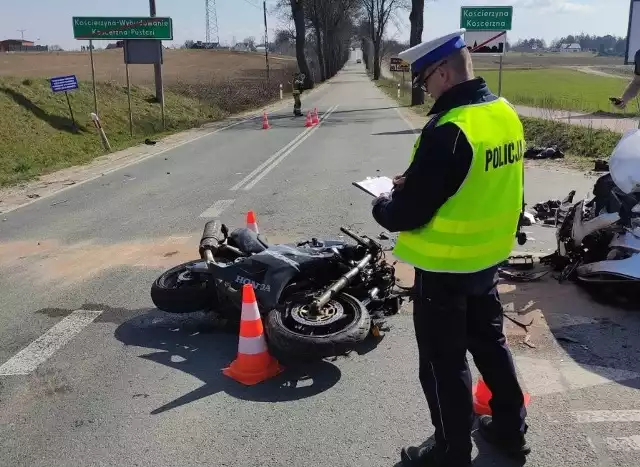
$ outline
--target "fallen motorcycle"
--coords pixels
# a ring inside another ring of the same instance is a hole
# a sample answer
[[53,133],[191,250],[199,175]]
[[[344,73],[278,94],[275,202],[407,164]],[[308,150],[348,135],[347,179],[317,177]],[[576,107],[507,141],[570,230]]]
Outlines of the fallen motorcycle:
[[571,192],[562,202],[555,213],[557,249],[552,255],[541,258],[541,262],[549,265],[559,272],[558,280],[575,280],[597,294],[619,303],[636,301],[640,296],[640,191],[640,154],[635,145],[640,134],[625,136],[614,151],[610,161],[610,172],[600,177],[595,183],[592,197],[577,201],[573,200],[575,192]]
[[252,284],[263,319],[267,341],[272,349],[303,358],[320,358],[342,354],[351,350],[371,333],[375,334],[386,317],[397,313],[409,294],[408,289],[397,286],[394,266],[386,262],[382,246],[371,238],[359,236],[347,229],[341,228],[342,232],[353,240],[355,244],[339,241],[320,241],[316,239],[295,244],[270,245],[264,237],[247,228],[239,228],[230,233],[226,225],[211,221],[206,224],[200,243],[200,259],[175,266],[162,274],[151,286],[151,298],[157,308],[168,313],[213,312],[223,318],[239,322],[242,299],[241,294],[243,284]]

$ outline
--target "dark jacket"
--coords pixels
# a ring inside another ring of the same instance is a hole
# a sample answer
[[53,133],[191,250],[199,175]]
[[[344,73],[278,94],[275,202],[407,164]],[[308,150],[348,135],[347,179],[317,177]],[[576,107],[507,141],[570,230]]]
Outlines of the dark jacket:
[[460,106],[491,101],[497,99],[489,90],[483,78],[477,78],[458,85],[443,93],[429,112],[432,118],[423,129],[420,143],[413,161],[405,173],[406,179],[403,188],[393,192],[390,199],[378,201],[373,208],[373,216],[380,225],[391,232],[409,231],[426,225],[442,205],[457,192],[467,175],[472,163],[472,149],[466,137],[456,125],[448,123],[435,127],[438,118],[449,110]]

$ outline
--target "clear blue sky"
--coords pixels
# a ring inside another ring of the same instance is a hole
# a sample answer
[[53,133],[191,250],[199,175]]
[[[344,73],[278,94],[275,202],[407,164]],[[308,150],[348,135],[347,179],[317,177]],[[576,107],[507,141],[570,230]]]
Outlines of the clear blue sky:
[[[460,6],[477,4],[492,5],[508,4],[514,6],[513,30],[509,34],[510,40],[529,37],[542,37],[548,41],[566,34],[583,32],[602,35],[607,33],[622,36],[626,35],[628,19],[629,0],[426,0],[424,39],[446,33],[458,27]],[[84,43],[73,39],[71,16],[144,16],[148,14],[148,0],[27,0],[22,2],[2,1],[0,20],[0,39],[21,38],[18,29],[25,29],[25,39],[34,40],[39,39],[38,44],[57,44],[67,49],[77,48]],[[230,44],[234,38],[238,41],[253,35],[260,43],[263,33],[262,0],[217,0],[218,23],[221,42]],[[204,0],[156,0],[158,16],[172,16],[174,25],[174,44],[179,45],[188,39],[204,40]],[[390,24],[388,34],[402,41],[408,38],[408,12],[398,14],[397,25]],[[283,26],[282,19],[270,13],[268,17],[270,38],[275,29]],[[275,5],[276,0],[267,0],[268,10]]]

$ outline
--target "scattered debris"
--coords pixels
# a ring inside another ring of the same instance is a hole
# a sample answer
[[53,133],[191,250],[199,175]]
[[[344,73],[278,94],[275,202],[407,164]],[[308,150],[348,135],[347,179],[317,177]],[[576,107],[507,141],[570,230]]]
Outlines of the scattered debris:
[[607,161],[600,159],[596,159],[594,162],[594,171],[601,172],[608,172],[609,170],[609,166],[608,161]]
[[531,335],[528,333],[527,333],[523,341],[523,345],[524,344],[531,348],[536,348],[536,346],[534,343],[530,342]]
[[51,204],[51,206],[54,206],[68,202],[68,199],[64,199],[66,200],[59,201]]
[[543,148],[539,147],[530,147],[525,151],[524,158],[531,159],[557,159],[565,157],[564,153],[556,147]]
[[389,240],[389,236],[387,235],[383,232],[378,235],[378,239],[383,240]]
[[531,225],[536,223],[537,221],[536,217],[532,214],[528,212],[525,211],[523,215],[522,226],[531,226]]
[[38,194],[27,194],[27,197],[31,199],[35,199],[40,197],[40,195]]
[[144,143],[147,145],[154,145],[158,142],[148,139],[149,138],[145,139]]

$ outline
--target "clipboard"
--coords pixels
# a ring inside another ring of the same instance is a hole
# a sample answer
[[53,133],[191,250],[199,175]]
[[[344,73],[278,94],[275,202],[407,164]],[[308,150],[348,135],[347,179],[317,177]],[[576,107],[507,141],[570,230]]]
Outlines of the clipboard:
[[353,185],[373,197],[377,197],[384,193],[389,193],[393,190],[394,186],[393,181],[391,178],[384,176],[378,177],[368,177],[364,180],[357,182],[352,182]]

